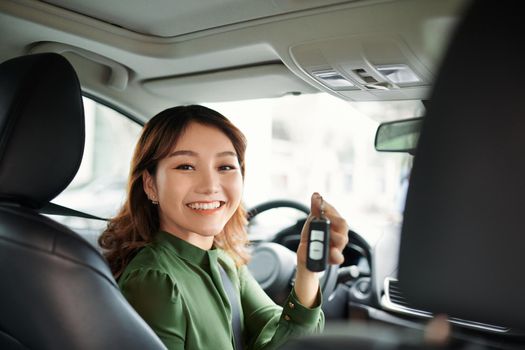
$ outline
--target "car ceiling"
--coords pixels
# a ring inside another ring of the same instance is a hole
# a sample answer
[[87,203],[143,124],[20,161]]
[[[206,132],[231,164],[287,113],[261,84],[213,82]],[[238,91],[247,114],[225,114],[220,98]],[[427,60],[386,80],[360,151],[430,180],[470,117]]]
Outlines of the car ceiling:
[[358,2],[358,0],[310,0],[306,1],[280,0],[263,1],[259,0],[166,0],[149,1],[137,0],[116,1],[98,0],[87,1],[79,0],[46,0],[45,2],[119,26],[141,34],[163,37],[173,37],[252,20],[295,12],[308,9],[319,8],[338,3]]
[[[356,0],[352,1],[290,0],[216,0],[196,1],[188,0],[138,1],[100,0],[87,2],[76,0],[1,0],[0,5],[0,60],[30,53],[58,52],[67,57],[76,69],[85,92],[101,99],[140,119],[144,120],[163,109],[176,104],[209,102],[281,96],[291,94],[325,91],[343,99],[356,101],[422,99],[426,97],[436,72],[447,38],[467,0]],[[388,64],[404,64],[412,68],[421,79],[420,83],[410,86],[375,87],[365,83],[359,73],[364,70],[381,84],[383,78],[374,67]],[[315,77],[315,71],[332,69],[354,83],[356,87],[343,91],[331,88]]]

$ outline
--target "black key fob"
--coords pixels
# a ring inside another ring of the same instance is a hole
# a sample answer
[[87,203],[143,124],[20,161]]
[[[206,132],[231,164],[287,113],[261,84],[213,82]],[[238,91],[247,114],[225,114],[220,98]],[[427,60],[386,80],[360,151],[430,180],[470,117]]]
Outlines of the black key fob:
[[323,218],[314,218],[311,222],[309,228],[309,234],[307,252],[307,260],[306,265],[309,271],[320,272],[325,270],[327,266],[328,254],[328,249],[330,241],[330,220]]

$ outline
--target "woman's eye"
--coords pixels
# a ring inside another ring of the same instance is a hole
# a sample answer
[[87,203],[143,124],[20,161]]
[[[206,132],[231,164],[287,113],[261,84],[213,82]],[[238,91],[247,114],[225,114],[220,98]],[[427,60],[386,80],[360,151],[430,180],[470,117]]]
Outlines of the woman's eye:
[[220,166],[219,169],[220,171],[224,171],[235,170],[236,168],[235,166],[231,165],[222,165],[224,166]]
[[176,168],[176,169],[181,170],[194,170],[194,167],[192,165],[186,164],[181,164],[183,165],[178,165]]

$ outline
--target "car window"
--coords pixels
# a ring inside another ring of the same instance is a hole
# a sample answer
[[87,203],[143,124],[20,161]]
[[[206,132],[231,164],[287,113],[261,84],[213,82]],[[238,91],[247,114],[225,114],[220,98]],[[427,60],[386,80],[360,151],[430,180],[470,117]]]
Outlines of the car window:
[[[51,202],[80,211],[105,218],[115,215],[123,201],[132,153],[142,127],[137,123],[118,112],[89,98],[84,97],[85,123],[85,146],[81,166],[74,179],[64,191]],[[53,216],[53,218],[60,221],[77,231],[92,229],[102,229],[106,222],[73,217]]]

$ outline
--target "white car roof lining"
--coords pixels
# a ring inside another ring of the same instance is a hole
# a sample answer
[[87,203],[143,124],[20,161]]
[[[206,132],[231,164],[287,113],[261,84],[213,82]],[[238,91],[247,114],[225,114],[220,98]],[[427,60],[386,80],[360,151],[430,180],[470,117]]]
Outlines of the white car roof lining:
[[[424,1],[420,0],[364,1],[288,14],[230,25],[172,38],[162,38],[139,34],[114,25],[42,2],[33,0],[13,1],[0,1],[0,29],[5,34],[0,43],[2,60],[27,53],[47,45],[72,48],[62,52],[73,64],[79,75],[84,91],[99,97],[144,120],[166,107],[189,102],[205,102],[268,97],[297,92],[304,93],[320,90],[348,100],[391,100],[424,98],[440,60],[442,47],[465,0]],[[309,74],[308,57],[301,56],[299,48],[308,47],[313,50],[320,50],[327,62],[341,68],[351,65],[365,66],[374,60],[361,44],[371,37],[381,38],[395,43],[393,64],[406,63],[425,79],[425,85],[399,88],[388,91],[370,91],[363,89],[341,93],[324,86]],[[128,81],[123,89],[116,89],[110,84],[115,68],[89,57],[85,52],[118,64],[128,73]],[[257,84],[240,87],[244,75],[251,78],[254,71]],[[354,42],[341,51],[340,42]],[[354,63],[344,60],[348,56]]]

